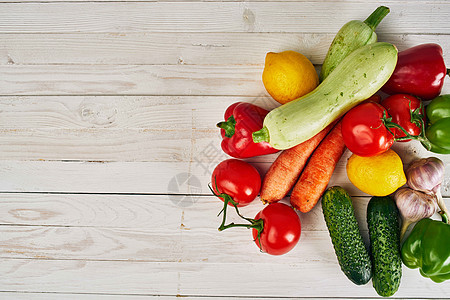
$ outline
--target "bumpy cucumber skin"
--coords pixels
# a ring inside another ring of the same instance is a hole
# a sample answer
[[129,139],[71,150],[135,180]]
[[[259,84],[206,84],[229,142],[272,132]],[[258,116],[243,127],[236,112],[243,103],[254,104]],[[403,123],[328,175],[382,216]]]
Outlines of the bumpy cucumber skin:
[[367,213],[367,219],[369,231],[371,256],[372,260],[373,277],[372,282],[376,291],[380,296],[387,297],[394,295],[398,289],[400,284],[402,273],[402,264],[400,246],[400,235],[399,212],[393,199],[388,196],[383,197],[372,197],[368,204]]
[[281,150],[287,149],[302,143],[315,135],[332,122],[344,114],[349,110],[374,94],[387,82],[394,70],[397,63],[398,51],[394,45],[384,42],[377,42],[359,48],[348,55],[324,81],[314,90],[308,94],[274,109],[265,117],[263,125],[268,134],[267,140],[275,148]]
[[358,223],[355,217],[351,199],[347,192],[341,187],[335,186],[327,189],[322,198],[322,208],[324,216],[336,254],[339,263],[343,272],[351,281],[358,285],[366,284],[370,279],[372,275],[372,267],[370,257],[360,233]]
[[354,20],[345,24],[338,32],[333,40],[323,63],[319,77],[320,83],[338,66],[341,61],[353,51],[365,45],[375,43],[377,40],[377,36],[374,30],[364,22],[358,20]]

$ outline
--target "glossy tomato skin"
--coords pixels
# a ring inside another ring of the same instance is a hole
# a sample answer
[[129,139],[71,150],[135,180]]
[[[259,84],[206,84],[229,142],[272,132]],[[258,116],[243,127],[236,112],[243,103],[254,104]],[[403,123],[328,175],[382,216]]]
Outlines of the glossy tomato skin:
[[[259,194],[261,186],[261,177],[257,169],[250,164],[244,161],[236,159],[228,159],[223,161],[216,166],[212,174],[211,184],[215,193],[220,194],[224,193],[230,196],[233,200],[237,202],[239,207],[245,206],[252,202]],[[229,205],[233,205],[230,202]]]
[[286,253],[293,249],[299,241],[301,233],[301,223],[299,217],[293,208],[285,204],[278,202],[268,205],[256,215],[255,220],[263,219],[264,226],[260,236],[260,243],[258,239],[258,232],[256,229],[252,229],[253,237],[257,246],[264,252],[273,255],[281,255]]
[[[393,122],[401,126],[411,135],[418,135],[421,133],[421,129],[422,128],[411,122],[411,110],[414,111],[421,107],[421,100],[411,95],[405,94],[397,94],[388,97],[381,102],[381,104],[387,111],[392,118],[392,122]],[[402,131],[396,128],[391,128],[392,132],[394,132],[395,138],[406,136]],[[420,113],[425,125],[425,114],[422,106]],[[403,142],[411,140],[399,140]]]
[[356,106],[346,113],[342,121],[342,133],[345,145],[352,152],[357,155],[366,157],[380,154],[388,150],[394,142],[394,137],[383,124],[382,119],[385,112],[387,116],[387,112],[385,108],[379,104],[372,102],[367,102]]

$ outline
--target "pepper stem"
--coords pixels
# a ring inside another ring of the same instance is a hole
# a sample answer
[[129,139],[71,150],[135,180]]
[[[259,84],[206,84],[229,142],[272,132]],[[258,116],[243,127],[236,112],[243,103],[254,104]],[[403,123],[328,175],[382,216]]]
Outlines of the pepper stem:
[[450,76],[450,69],[447,69],[446,74]]
[[264,126],[263,128],[258,131],[252,133],[253,141],[255,143],[259,143],[265,141],[265,142],[269,142],[269,132],[267,128],[267,127]]
[[233,115],[231,115],[228,119],[227,121],[223,121],[218,123],[216,126],[220,128],[225,130],[225,136],[229,138],[230,138],[234,135],[235,131],[236,120],[235,119]]
[[390,9],[389,8],[384,6],[380,6],[363,22],[367,25],[374,31],[378,25],[383,19],[390,11]]

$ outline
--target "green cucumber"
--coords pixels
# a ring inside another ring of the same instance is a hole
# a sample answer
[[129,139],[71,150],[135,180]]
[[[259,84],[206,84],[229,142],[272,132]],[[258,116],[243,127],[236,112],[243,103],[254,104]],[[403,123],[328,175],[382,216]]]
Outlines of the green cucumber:
[[372,269],[370,257],[360,233],[358,223],[355,216],[351,198],[343,188],[335,186],[327,189],[322,198],[322,207],[323,213],[330,235],[340,267],[343,272],[351,281],[358,285],[366,284],[370,279],[372,275]]
[[402,265],[400,245],[400,236],[399,213],[394,200],[388,196],[383,197],[372,197],[367,208],[367,218],[370,240],[370,246],[372,262],[373,277],[372,282],[376,291],[380,296],[387,297],[392,296],[398,290],[402,274]]
[[375,32],[375,29],[382,20],[389,12],[389,8],[380,5],[365,21],[353,20],[345,24],[338,32],[332,42],[323,63],[319,77],[321,83],[342,61],[348,55],[355,50],[365,45],[375,43],[377,40],[377,36]]
[[309,139],[318,133],[332,122],[344,114],[350,109],[376,93],[387,81],[395,69],[398,53],[397,49],[392,43],[378,42],[359,48],[346,57],[326,79],[314,90],[306,95],[274,109],[265,117],[262,129],[253,133],[254,142],[268,141],[272,147],[281,150],[288,149]]

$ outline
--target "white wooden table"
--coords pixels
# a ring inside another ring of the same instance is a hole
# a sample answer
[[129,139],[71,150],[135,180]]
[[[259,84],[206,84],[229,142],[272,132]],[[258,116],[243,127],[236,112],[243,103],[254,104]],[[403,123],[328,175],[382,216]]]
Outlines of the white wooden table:
[[[211,195],[207,187],[213,167],[227,157],[220,149],[220,135],[214,124],[222,120],[226,107],[236,101],[248,101],[270,109],[277,106],[264,90],[261,80],[265,54],[270,51],[296,50],[304,54],[319,67],[335,34],[343,24],[352,19],[364,19],[379,5],[390,6],[391,12],[378,27],[379,40],[395,43],[400,50],[425,42],[439,43],[443,48],[446,61],[450,65],[450,1],[319,1],[129,1],[1,0],[0,8],[0,299],[132,299],[151,298],[166,299],[181,296],[191,299],[348,298],[378,298],[371,284],[356,286],[344,276],[338,265],[319,205],[307,214],[301,214],[302,236],[296,248],[286,255],[275,257],[260,253],[246,228],[217,232],[221,202]],[[418,271],[404,267],[402,282],[396,298],[450,298],[450,282],[436,284],[420,276]],[[350,184],[345,173],[345,163],[350,154],[347,150],[337,168],[329,185],[341,185],[353,195],[357,217],[367,242],[365,210],[369,198]],[[394,146],[406,165],[416,158],[433,156],[415,142]],[[249,159],[263,174],[277,155]],[[450,197],[450,156],[438,156],[445,161],[448,173],[441,192]],[[253,216],[264,206],[258,201],[241,210],[244,215]],[[450,78],[446,78],[444,93],[450,93]],[[182,182],[188,176],[189,184]]]

